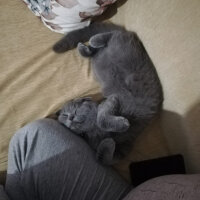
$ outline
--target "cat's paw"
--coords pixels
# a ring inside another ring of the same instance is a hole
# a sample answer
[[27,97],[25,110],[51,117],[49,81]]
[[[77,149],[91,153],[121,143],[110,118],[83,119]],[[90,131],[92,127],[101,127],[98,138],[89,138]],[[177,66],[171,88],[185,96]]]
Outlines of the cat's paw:
[[89,47],[82,43],[78,43],[78,44],[77,48],[81,56],[82,55],[84,57],[88,57],[92,55],[93,53],[93,52]]
[[77,48],[79,51],[83,51],[89,49],[87,48],[89,47],[84,44],[80,42],[79,42],[77,46]]
[[96,157],[98,161],[105,165],[111,165],[113,160],[115,149],[115,141],[111,138],[107,138],[103,140],[102,140],[97,149]]
[[118,117],[116,117],[116,130],[114,131],[119,132],[125,132],[129,129],[130,125],[129,121],[127,121],[129,120],[121,116]]
[[100,129],[107,132],[111,132],[118,133],[125,132],[129,129],[130,125],[128,120],[125,118],[121,116],[111,116],[113,117],[109,116],[110,117],[106,116],[102,117],[103,116],[99,116],[97,119],[97,124]]

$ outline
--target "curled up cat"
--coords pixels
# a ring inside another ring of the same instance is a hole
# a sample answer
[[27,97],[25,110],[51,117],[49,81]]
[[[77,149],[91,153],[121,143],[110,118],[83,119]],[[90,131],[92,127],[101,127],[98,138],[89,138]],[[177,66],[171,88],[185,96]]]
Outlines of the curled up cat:
[[[97,152],[97,158],[105,164],[110,164],[126,155],[130,149],[133,139],[140,133],[141,133],[148,124],[160,110],[163,102],[163,96],[161,84],[155,68],[142,43],[136,33],[127,31],[122,28],[115,25],[103,24],[94,24],[89,27],[69,33],[60,41],[54,46],[54,50],[58,52],[63,52],[73,48],[78,44],[78,51],[82,56],[91,58],[92,70],[97,80],[101,86],[103,95],[105,98],[99,105],[88,99],[79,99],[72,101],[64,106],[60,111],[59,121],[76,133],[82,135]],[[89,45],[77,42],[81,41],[84,42],[89,40]]]

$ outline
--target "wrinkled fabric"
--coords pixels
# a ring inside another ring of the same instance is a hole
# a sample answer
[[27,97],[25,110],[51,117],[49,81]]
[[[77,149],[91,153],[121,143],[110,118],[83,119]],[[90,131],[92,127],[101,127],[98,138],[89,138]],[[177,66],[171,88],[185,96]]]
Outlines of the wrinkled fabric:
[[7,176],[5,189],[9,197],[13,200],[33,200],[37,199],[46,200],[93,200],[120,200],[130,191],[131,186],[127,183],[110,167],[105,167],[96,161],[95,154],[83,139],[74,134],[68,129],[55,120],[49,119],[42,119],[27,125],[18,131],[13,137],[9,145],[8,166]]

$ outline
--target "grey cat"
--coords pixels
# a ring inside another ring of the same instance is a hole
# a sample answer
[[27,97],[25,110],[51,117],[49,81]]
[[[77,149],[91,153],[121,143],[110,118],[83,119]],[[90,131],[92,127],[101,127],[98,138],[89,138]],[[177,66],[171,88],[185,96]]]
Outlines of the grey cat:
[[73,100],[65,104],[59,112],[58,121],[63,124],[70,129],[76,134],[84,138],[92,148],[92,149],[96,151],[96,156],[97,160],[104,164],[109,165],[114,164],[126,155],[129,151],[131,147],[133,138],[135,137],[139,127],[140,129],[145,125],[142,126],[135,123],[133,127],[135,127],[134,132],[128,131],[124,133],[118,133],[108,132],[103,130],[98,126],[97,122],[98,108],[101,104],[98,105],[97,103],[93,101],[88,97],[85,98],[81,98]]
[[[120,27],[115,25],[105,24],[94,24],[83,29],[71,32],[55,45],[53,49],[57,52],[63,52],[73,48],[77,45],[78,41],[85,41],[89,38],[89,46],[79,43],[78,46],[79,53],[83,56],[91,58],[93,72],[101,86],[104,97],[106,98],[98,107],[96,115],[96,127],[111,137],[113,137],[113,133],[117,138],[114,139],[115,143],[121,148],[126,145],[118,145],[121,144],[125,144],[129,141],[132,141],[134,137],[144,129],[151,120],[160,110],[163,100],[162,88],[155,68],[142,43],[136,33],[127,31]],[[105,149],[109,149],[107,143]]]

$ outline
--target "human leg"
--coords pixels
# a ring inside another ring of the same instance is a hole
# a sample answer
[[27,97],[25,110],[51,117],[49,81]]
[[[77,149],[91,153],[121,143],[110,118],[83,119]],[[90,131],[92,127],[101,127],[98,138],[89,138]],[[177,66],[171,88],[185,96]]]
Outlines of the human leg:
[[29,124],[17,132],[12,139],[9,148],[9,156],[6,186],[6,190],[11,199],[46,199],[50,200],[61,199],[75,200],[90,199],[109,199],[119,199],[126,194],[129,189],[129,185],[110,168],[102,166],[96,162],[95,154],[85,142],[84,140],[70,132],[67,128],[61,125],[57,121],[50,119],[43,119]]

